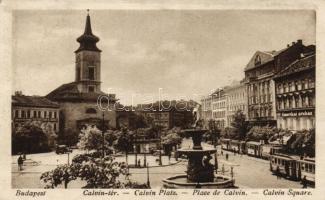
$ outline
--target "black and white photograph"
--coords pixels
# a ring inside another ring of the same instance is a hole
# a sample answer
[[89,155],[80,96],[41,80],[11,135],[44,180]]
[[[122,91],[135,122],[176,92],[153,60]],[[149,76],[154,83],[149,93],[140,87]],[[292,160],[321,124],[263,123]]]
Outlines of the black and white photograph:
[[211,198],[217,198],[218,192],[230,196],[245,196],[254,195],[250,190],[260,189],[255,194],[278,197],[282,195],[304,198],[323,186],[317,184],[318,172],[319,145],[318,134],[323,134],[319,128],[323,123],[318,119],[324,119],[316,108],[323,100],[315,97],[322,91],[315,72],[320,68],[318,58],[317,9],[242,9],[160,8],[148,9],[84,7],[66,8],[28,9],[21,8],[11,10],[11,88],[8,94],[10,98],[10,121],[6,122],[11,131],[0,133],[9,135],[10,162],[9,181],[15,196],[37,196],[48,191],[72,191],[79,188],[81,197],[95,196],[127,198],[162,195],[167,199],[187,194],[193,197],[207,195]]

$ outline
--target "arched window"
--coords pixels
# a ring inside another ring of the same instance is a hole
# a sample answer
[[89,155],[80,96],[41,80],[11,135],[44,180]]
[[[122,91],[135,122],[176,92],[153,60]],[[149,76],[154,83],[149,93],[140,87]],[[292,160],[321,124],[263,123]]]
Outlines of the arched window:
[[87,108],[86,111],[87,114],[96,114],[97,112],[95,108]]

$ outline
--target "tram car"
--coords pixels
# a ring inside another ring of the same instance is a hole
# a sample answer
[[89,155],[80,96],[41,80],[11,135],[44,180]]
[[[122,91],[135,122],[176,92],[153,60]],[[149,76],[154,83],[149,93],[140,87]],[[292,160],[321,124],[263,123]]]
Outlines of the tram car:
[[279,152],[283,149],[283,145],[273,144],[265,144],[261,145],[261,158],[264,159],[269,160],[269,159],[271,155],[281,153]]
[[262,143],[253,141],[248,141],[250,142],[246,142],[246,152],[248,156],[261,157],[261,155]]
[[221,148],[224,150],[230,150],[230,139],[228,139],[222,138],[224,139],[220,139],[221,144]]
[[296,167],[297,165],[297,176],[299,180],[303,179],[306,175],[306,180],[313,184],[315,183],[315,159],[313,158],[304,158],[306,159],[297,160]]
[[281,176],[294,180],[298,180],[299,178],[297,175],[297,162],[296,162],[299,158],[294,156],[290,156],[282,154],[274,154],[270,156],[270,170],[271,170],[273,174]]
[[235,140],[230,140],[229,143],[229,148],[230,148],[229,150],[234,152],[234,151],[238,153],[244,154],[245,152],[245,143],[246,143],[245,141]]

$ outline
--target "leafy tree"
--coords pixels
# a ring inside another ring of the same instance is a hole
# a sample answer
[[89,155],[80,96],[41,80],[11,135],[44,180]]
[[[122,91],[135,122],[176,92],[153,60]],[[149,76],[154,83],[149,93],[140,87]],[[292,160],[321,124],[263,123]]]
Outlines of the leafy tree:
[[239,140],[242,140],[246,138],[246,135],[248,131],[248,122],[246,121],[246,117],[242,111],[240,110],[238,110],[233,116],[233,120],[231,124],[231,125],[235,130],[234,129],[235,133],[239,136],[237,136]]
[[84,188],[123,188],[130,184],[130,181],[121,182],[121,180],[126,180],[126,178],[119,178],[120,175],[127,177],[129,175],[126,164],[123,162],[118,162],[114,161],[115,158],[111,156],[107,156],[103,158],[97,158],[90,155],[84,154],[86,155],[78,155],[77,158],[75,157],[70,165],[61,165],[53,170],[43,173],[40,178],[46,185],[45,188],[54,188],[59,185],[64,183],[66,189],[69,182],[78,178],[87,182]]
[[[82,129],[80,135],[80,139],[78,145],[79,148],[85,150],[94,150],[98,151],[102,150],[103,146],[103,135],[101,130],[100,130],[95,126],[87,126],[86,128]],[[114,143],[114,141],[118,138],[114,135],[118,133],[116,131],[108,130],[108,131],[104,133],[104,144],[105,152],[107,153],[111,151],[110,149]]]
[[77,144],[79,139],[79,133],[74,131],[71,129],[66,129],[68,130],[64,130],[62,134],[59,134],[58,141],[58,143],[67,145],[68,146],[73,146]]
[[16,130],[12,135],[12,151],[14,154],[19,152],[24,153],[37,153],[42,152],[49,151],[48,141],[48,137],[44,132],[42,128],[32,123],[27,123],[22,126],[16,129]]
[[173,146],[175,146],[181,144],[182,140],[182,138],[179,133],[180,133],[180,128],[175,128],[168,130],[165,134],[161,139],[162,139],[162,144],[165,148],[166,154],[169,154]]

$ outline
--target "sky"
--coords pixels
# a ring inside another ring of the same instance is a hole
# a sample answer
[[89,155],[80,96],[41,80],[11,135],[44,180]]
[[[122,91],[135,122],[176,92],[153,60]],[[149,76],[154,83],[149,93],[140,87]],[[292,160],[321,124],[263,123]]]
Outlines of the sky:
[[[101,90],[108,93],[115,93],[122,104],[145,103],[152,100],[163,99],[190,99],[199,100],[201,96],[211,93],[214,89],[228,85],[244,78],[244,69],[249,60],[257,50],[267,51],[283,49],[294,41],[302,38],[304,45],[315,44],[315,15],[314,11],[292,10],[265,10],[261,11],[253,10],[90,10],[93,34],[99,37],[98,48],[102,50],[101,57]],[[61,85],[75,80],[75,57],[74,52],[79,46],[75,39],[83,33],[87,14],[86,10],[15,10],[13,16],[13,71],[14,75],[13,92],[18,90],[27,95],[45,95]]]

